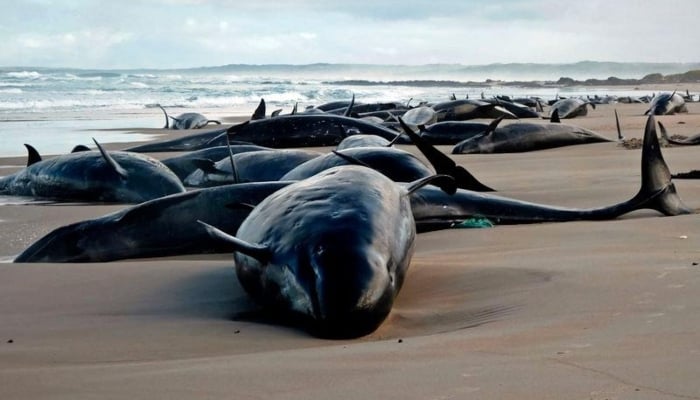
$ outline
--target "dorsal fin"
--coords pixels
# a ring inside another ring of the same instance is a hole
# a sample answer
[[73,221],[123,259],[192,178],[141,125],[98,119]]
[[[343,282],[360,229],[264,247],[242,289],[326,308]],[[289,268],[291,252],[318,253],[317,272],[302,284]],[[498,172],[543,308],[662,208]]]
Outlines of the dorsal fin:
[[203,226],[211,237],[224,241],[233,245],[234,250],[255,259],[263,263],[267,263],[272,257],[271,250],[266,246],[256,244],[252,244],[228,234],[200,220],[196,221]]
[[165,116],[165,127],[164,125],[163,129],[168,129],[169,127],[169,120],[168,115],[165,109],[159,104],[156,105],[163,111],[163,112]]
[[295,104],[291,112],[291,115],[296,115],[298,110],[298,102],[295,102]]
[[251,117],[251,120],[257,120],[264,119],[266,114],[266,107],[265,102],[263,98],[262,97],[258,106]]
[[355,96],[353,92],[353,94],[350,103],[346,109],[344,115],[346,117],[350,117],[352,114],[352,110],[354,106],[355,100]]
[[410,183],[406,186],[406,194],[410,195],[419,189],[428,184],[432,184],[440,188],[448,194],[452,195],[452,194],[456,193],[457,187],[455,180],[451,176],[438,174],[430,176],[421,178]]
[[562,122],[560,120],[558,109],[554,109],[551,114],[550,118],[550,122],[553,123],[558,123]]
[[543,109],[541,101],[538,99],[537,98],[535,108],[536,112],[543,112]]
[[506,116],[500,116],[492,121],[487,127],[483,134],[488,135],[494,132],[500,123],[501,122],[502,122],[505,117]]
[[372,167],[360,160],[356,158],[332,149],[332,153],[350,163],[350,164],[363,166],[368,168],[372,168]]
[[78,145],[76,145],[71,151],[71,153],[74,153],[86,151],[90,151],[90,148],[84,145],[80,144]]
[[275,110],[271,113],[271,117],[277,117],[282,111],[282,109],[277,109]]
[[105,161],[112,169],[116,173],[123,179],[128,179],[128,174],[126,170],[118,164],[118,162],[110,155],[108,153],[93,137],[93,140]]
[[405,106],[408,107],[410,107],[410,104],[413,99],[413,97],[411,97],[411,99],[410,97],[408,101],[407,101]]
[[616,109],[614,111],[616,121],[616,125],[618,136],[618,140],[620,141],[624,140],[624,136],[622,135],[620,123],[618,113]]
[[457,100],[455,93],[452,93],[450,97],[449,98],[450,101],[454,101]]
[[227,176],[230,173],[217,168],[215,162],[209,159],[199,158],[194,158],[196,159],[191,159],[191,163],[204,172],[208,174],[219,175],[223,175]]
[[27,167],[38,162],[42,161],[42,158],[38,152],[34,147],[30,145],[25,143],[24,145],[26,148],[28,152],[27,165]]

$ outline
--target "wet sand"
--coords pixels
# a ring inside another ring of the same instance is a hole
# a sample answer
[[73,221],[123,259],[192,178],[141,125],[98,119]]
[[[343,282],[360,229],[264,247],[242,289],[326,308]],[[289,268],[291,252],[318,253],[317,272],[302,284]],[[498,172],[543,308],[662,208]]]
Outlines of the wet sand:
[[[96,264],[0,264],[0,398],[7,399],[190,399],[194,398],[277,399],[335,398],[340,399],[536,399],[649,399],[700,398],[697,366],[700,361],[700,240],[698,215],[663,217],[653,211],[638,211],[613,221],[556,223],[442,231],[418,235],[415,255],[403,288],[388,319],[375,333],[360,339],[344,341],[320,340],[302,331],[245,317],[252,305],[237,282],[230,254],[135,260]],[[625,149],[612,142],[517,154],[452,156],[483,182],[499,190],[500,195],[561,206],[594,207],[626,200],[638,191],[641,151]],[[7,260],[44,234],[60,226],[120,209],[120,205],[4,205],[0,206],[0,257]],[[646,119],[643,104],[598,105],[588,116],[565,121],[594,130],[612,139],[616,138],[613,109],[619,110],[626,138],[641,138]],[[691,103],[688,114],[659,117],[673,134],[700,134],[700,103]],[[697,147],[671,147],[661,149],[672,172],[700,169]],[[700,209],[700,181],[677,180],[679,194],[692,209]],[[3,175],[23,166],[24,157],[0,159]],[[126,144],[110,144],[109,149],[125,148]]]

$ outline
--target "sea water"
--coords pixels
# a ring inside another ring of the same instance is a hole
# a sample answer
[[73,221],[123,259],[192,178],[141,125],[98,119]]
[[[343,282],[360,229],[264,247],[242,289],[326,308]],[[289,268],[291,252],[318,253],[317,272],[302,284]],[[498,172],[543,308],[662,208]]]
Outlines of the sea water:
[[269,110],[281,109],[287,114],[297,103],[299,109],[337,100],[348,100],[354,95],[359,103],[394,101],[415,104],[424,101],[433,102],[447,100],[453,93],[459,98],[475,98],[505,95],[517,97],[530,95],[552,100],[556,96],[601,95],[636,96],[649,94],[630,89],[544,86],[533,87],[505,86],[494,84],[462,84],[458,75],[432,73],[429,66],[422,66],[419,72],[392,73],[402,68],[342,68],[323,64],[314,68],[250,67],[245,70],[238,68],[203,68],[187,70],[137,70],[119,71],[0,67],[0,157],[26,154],[22,143],[30,143],[46,154],[66,153],[77,144],[92,145],[92,138],[104,142],[127,142],[149,140],[154,136],[143,134],[123,134],[131,128],[161,128],[165,119],[157,105],[179,112],[203,112],[207,117],[249,116],[263,97]]

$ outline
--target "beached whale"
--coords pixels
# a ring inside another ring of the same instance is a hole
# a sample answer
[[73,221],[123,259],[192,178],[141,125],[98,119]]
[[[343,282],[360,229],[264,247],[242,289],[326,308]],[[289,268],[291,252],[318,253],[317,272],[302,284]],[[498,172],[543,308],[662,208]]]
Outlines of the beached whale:
[[218,226],[226,231],[235,232],[254,206],[272,193],[288,185],[291,182],[264,182],[229,185],[180,193],[152,200],[100,217],[67,225],[54,230],[28,247],[15,258],[15,263],[36,262],[105,262],[123,259],[226,252],[233,250],[231,246],[212,239],[196,221],[201,220]]
[[[215,120],[209,120],[203,114],[191,112],[181,114],[176,117],[169,116],[164,108],[160,105],[157,106],[163,111],[165,118],[165,124],[164,129],[182,130],[189,129],[199,129],[205,127],[210,123],[219,124],[222,122]],[[169,120],[169,119],[172,119],[172,125]]]
[[158,160],[141,154],[117,151],[107,152],[95,141],[99,151],[83,151],[62,155],[46,160],[37,161],[36,156],[30,156],[29,166],[14,174],[0,178],[0,194],[52,199],[62,201],[88,201],[130,203],[138,203],[175,193],[183,192],[185,189],[177,176]]
[[613,141],[582,127],[558,123],[515,122],[502,127],[498,127],[492,131],[469,138],[455,145],[452,150],[452,154],[478,154],[501,153],[522,152],[540,150],[564,146]]
[[290,185],[274,193],[257,205],[241,225],[234,237],[208,225],[210,232],[235,247],[234,258],[238,280],[249,295],[259,304],[283,314],[289,314],[315,335],[333,338],[351,338],[365,335],[375,330],[387,316],[401,287],[413,254],[416,231],[409,199],[411,193],[435,177],[422,179],[404,188],[374,170],[359,166],[342,166],[327,170],[311,178]]
[[573,118],[579,116],[585,116],[588,112],[587,106],[590,105],[594,109],[596,108],[595,104],[589,101],[578,98],[565,98],[567,99],[562,99],[552,104],[550,112],[550,119],[556,110],[558,118],[565,119]]
[[651,114],[656,115],[671,115],[671,114],[688,112],[683,96],[674,92],[670,93],[662,93],[658,94],[652,98],[649,109],[643,114],[647,115]]
[[501,106],[478,100],[463,99],[461,100],[453,100],[437,103],[431,106],[437,114],[437,121],[461,121],[480,118],[487,118],[491,119],[500,117],[516,119],[515,115]]
[[199,159],[193,161],[199,168],[186,177],[183,181],[185,186],[202,188],[234,183],[273,181],[279,180],[287,173],[303,163],[321,156],[321,153],[312,150],[300,149],[271,149],[236,154],[222,159],[217,162]]
[[216,162],[228,157],[228,156],[246,152],[265,150],[269,150],[269,148],[253,145],[236,145],[232,146],[218,146],[189,152],[161,160],[166,166],[170,169],[182,180],[199,168],[196,160],[207,160]]
[[336,146],[346,137],[356,133],[377,135],[391,141],[396,137],[397,132],[381,126],[358,119],[343,116],[323,113],[325,114],[300,114],[279,116],[275,118],[259,120],[232,126],[228,129],[229,139],[233,141],[243,141],[274,148],[284,148],[330,146]]
[[651,115],[646,124],[643,141],[641,165],[641,187],[636,195],[626,201],[605,207],[586,209],[577,209],[549,206],[463,190],[458,190],[455,195],[447,196],[429,187],[423,188],[411,197],[412,208],[416,222],[420,230],[446,229],[472,217],[486,218],[497,224],[516,224],[546,222],[559,222],[577,220],[596,220],[611,219],[638,209],[654,209],[668,216],[692,213],[691,209],[685,205],[676,191],[669,169],[662,156],[656,132],[654,119]]

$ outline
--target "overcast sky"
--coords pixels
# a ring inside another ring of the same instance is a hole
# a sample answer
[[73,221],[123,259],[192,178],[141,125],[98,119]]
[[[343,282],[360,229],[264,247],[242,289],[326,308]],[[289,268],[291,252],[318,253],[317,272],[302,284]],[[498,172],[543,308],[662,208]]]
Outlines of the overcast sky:
[[172,68],[237,64],[303,64],[320,62],[339,63],[405,64],[456,63],[472,65],[509,62],[565,63],[586,60],[648,62],[700,62],[700,37],[699,33],[700,0],[645,1],[641,0],[497,0],[483,1],[461,0],[390,0],[306,0],[284,1],[254,0],[235,1],[217,0],[94,0],[11,0],[3,3],[0,19],[0,66],[27,66],[101,68]]

